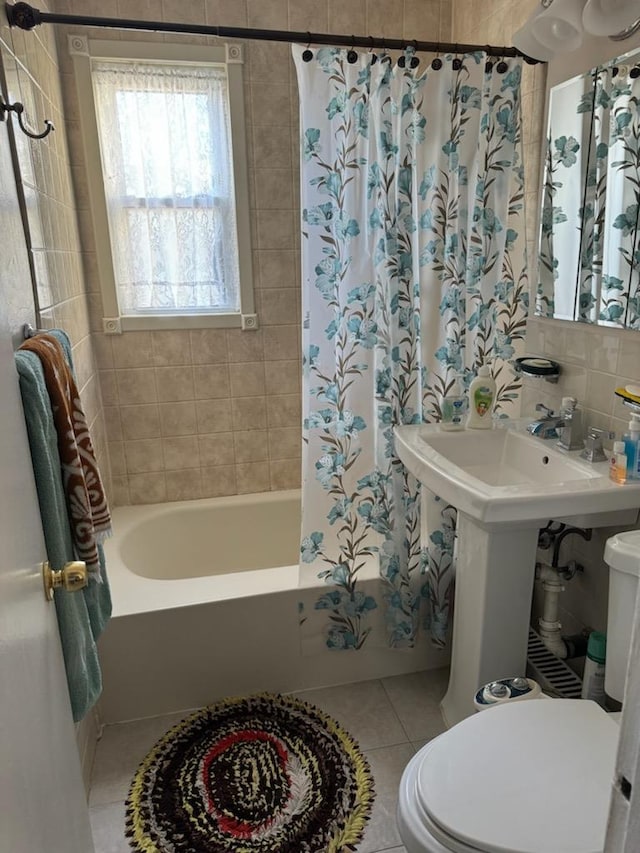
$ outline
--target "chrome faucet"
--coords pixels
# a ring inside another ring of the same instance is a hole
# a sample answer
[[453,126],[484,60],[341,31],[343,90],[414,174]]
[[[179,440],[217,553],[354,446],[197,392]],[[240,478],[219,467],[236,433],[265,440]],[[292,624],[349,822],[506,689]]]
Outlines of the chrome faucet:
[[543,417],[528,424],[527,431],[534,436],[547,440],[559,438],[559,429],[564,427],[564,421],[561,417],[554,415],[553,411],[540,402],[535,407],[536,411],[542,413]]
[[606,461],[607,457],[603,448],[603,439],[607,439],[611,440],[615,438],[615,432],[589,427],[587,432],[587,436],[584,442],[585,446],[580,456],[581,457],[592,463]]
[[562,421],[560,425],[562,428],[558,430],[559,437],[558,446],[563,449],[569,451],[577,449],[581,449],[584,445],[581,409],[577,408],[577,402],[575,398],[571,397],[565,397],[562,401],[562,407],[560,413]]

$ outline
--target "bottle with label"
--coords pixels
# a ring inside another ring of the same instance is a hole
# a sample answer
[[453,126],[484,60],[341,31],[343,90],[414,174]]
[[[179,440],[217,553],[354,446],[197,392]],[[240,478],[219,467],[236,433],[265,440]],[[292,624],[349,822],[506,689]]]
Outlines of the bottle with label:
[[639,478],[638,469],[638,464],[640,461],[640,456],[638,450],[640,443],[640,414],[632,413],[629,425],[628,432],[624,434],[623,439],[625,447],[625,451],[627,467],[627,480],[634,480]]
[[610,471],[609,476],[612,481],[623,484],[627,481],[627,458],[625,452],[625,445],[624,441],[615,441],[613,445],[613,451],[610,460]]
[[466,424],[468,428],[492,428],[492,416],[496,393],[496,384],[490,373],[489,365],[483,365],[478,368],[478,374],[469,387],[469,413]]
[[464,417],[466,409],[466,398],[459,379],[457,376],[451,388],[442,401],[442,416],[440,424],[440,428],[448,431],[461,430],[465,428]]
[[581,698],[590,699],[604,707],[606,697],[604,686],[606,650],[606,634],[593,630],[589,636],[583,679]]

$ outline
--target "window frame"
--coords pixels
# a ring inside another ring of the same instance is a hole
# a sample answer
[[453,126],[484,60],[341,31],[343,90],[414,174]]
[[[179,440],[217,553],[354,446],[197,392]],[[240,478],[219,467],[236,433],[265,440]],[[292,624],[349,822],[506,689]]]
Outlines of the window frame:
[[[242,44],[227,43],[213,46],[90,39],[84,36],[70,34],[68,38],[69,52],[72,58],[79,106],[81,135],[85,154],[89,201],[95,241],[99,281],[103,307],[103,331],[108,334],[118,334],[123,331],[205,328],[227,328],[258,329],[258,323],[255,311],[250,226],[247,153],[243,74],[244,53]],[[169,64],[225,66],[227,74],[232,147],[232,162],[235,198],[239,275],[239,312],[226,313],[187,312],[172,314],[122,314],[119,307],[112,252],[91,69],[92,60],[120,60],[165,62]]]

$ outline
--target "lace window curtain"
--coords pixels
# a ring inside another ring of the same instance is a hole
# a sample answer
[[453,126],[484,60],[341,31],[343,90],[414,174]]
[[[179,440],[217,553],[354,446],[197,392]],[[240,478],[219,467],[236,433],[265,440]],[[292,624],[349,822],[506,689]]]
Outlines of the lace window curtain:
[[120,308],[122,314],[231,313],[239,311],[239,274],[227,77],[223,67],[154,63],[93,61],[92,75],[102,158],[114,270]]

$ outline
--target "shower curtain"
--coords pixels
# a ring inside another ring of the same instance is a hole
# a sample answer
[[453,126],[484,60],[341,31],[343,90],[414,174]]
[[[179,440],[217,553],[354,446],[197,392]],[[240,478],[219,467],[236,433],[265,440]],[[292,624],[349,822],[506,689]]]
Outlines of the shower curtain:
[[409,49],[395,65],[388,56],[325,48],[304,62],[302,48],[293,47],[301,102],[303,338],[303,515],[300,581],[309,588],[300,609],[304,648],[360,649],[368,643],[411,648],[423,623],[437,645],[445,644],[454,570],[455,509],[428,492],[404,469],[394,450],[393,425],[439,421],[442,399],[458,376],[467,388],[479,365],[489,362],[497,385],[496,415],[518,414],[519,381],[511,363],[522,352],[528,296],[525,253],[523,175],[519,93],[521,60],[492,61],[482,52],[419,62]]

